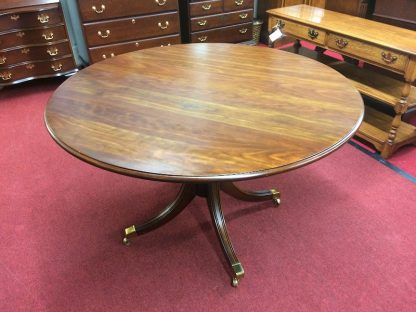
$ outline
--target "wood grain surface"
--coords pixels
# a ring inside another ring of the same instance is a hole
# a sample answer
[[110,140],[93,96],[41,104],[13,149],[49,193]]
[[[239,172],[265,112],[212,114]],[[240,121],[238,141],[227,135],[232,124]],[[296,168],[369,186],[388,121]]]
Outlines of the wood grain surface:
[[347,79],[329,67],[301,56],[273,49],[234,44],[188,44],[142,50],[125,54],[95,64],[84,69],[64,82],[51,97],[45,112],[45,123],[53,138],[66,150],[84,161],[105,169],[123,174],[155,180],[184,182],[234,181],[269,175],[296,168],[314,161],[337,149],[353,135],[360,125],[363,115],[363,103],[360,95]]

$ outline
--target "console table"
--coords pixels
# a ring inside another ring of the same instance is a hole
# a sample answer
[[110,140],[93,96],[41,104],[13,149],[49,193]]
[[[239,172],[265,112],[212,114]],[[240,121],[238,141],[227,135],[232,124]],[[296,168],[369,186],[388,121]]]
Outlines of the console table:
[[[356,135],[370,143],[380,152],[382,157],[388,158],[401,146],[416,142],[416,127],[402,121],[402,116],[408,109],[416,108],[416,88],[413,84],[416,79],[416,32],[409,30],[365,19],[305,5],[298,5],[289,7],[268,10],[269,17],[268,26],[269,32],[275,27],[280,27],[283,33],[295,38],[311,42],[319,47],[332,50],[352,58],[361,60],[390,72],[400,74],[404,79],[395,79],[378,71],[377,72],[364,69],[348,62],[334,62],[329,65],[351,79],[352,83],[362,94],[394,108],[395,116],[390,116],[374,108],[366,107],[365,119]],[[299,53],[299,45],[296,45],[295,52]]]

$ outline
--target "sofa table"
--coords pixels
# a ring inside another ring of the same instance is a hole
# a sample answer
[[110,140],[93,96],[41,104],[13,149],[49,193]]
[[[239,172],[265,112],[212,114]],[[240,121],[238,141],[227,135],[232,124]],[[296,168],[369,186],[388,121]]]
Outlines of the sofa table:
[[354,59],[358,59],[389,72],[397,73],[404,79],[396,79],[377,71],[372,71],[360,68],[354,64],[343,62],[334,62],[331,66],[349,78],[355,86],[362,94],[394,108],[395,115],[391,117],[377,109],[366,107],[365,119],[357,134],[361,138],[370,143],[380,152],[382,157],[387,158],[401,146],[416,142],[416,127],[401,121],[402,115],[410,109],[416,109],[416,88],[413,84],[416,78],[416,32],[377,22],[306,5],[299,5],[269,10],[268,9],[269,19],[268,27],[270,32],[274,27],[280,27],[283,33],[292,37],[311,42],[319,47],[335,51]]
[[[53,139],[68,152],[93,165],[114,172],[139,178],[180,183],[182,187],[174,201],[153,218],[146,222],[125,227],[123,243],[128,244],[131,234],[143,234],[161,226],[181,212],[196,195],[206,198],[220,243],[230,266],[233,285],[237,286],[244,274],[244,270],[233,249],[221,209],[220,190],[230,195],[246,201],[273,200],[276,205],[280,204],[279,191],[273,190],[252,192],[239,189],[233,182],[272,175],[307,165],[333,152],[352,137],[361,123],[364,112],[361,96],[342,75],[320,63],[294,54],[265,48],[242,45],[205,43],[153,48],[125,54],[93,64],[67,80],[58,88],[50,99],[45,114],[46,125]],[[307,117],[300,113],[306,104],[311,108]]]

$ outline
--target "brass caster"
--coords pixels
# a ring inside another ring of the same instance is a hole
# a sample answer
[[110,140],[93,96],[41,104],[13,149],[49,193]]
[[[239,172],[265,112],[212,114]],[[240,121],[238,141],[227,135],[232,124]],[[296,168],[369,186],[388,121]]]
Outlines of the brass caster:
[[280,197],[280,192],[277,191],[273,189],[271,190],[272,194],[272,198],[273,204],[277,207],[279,206],[281,202]]
[[124,237],[122,241],[122,243],[126,246],[130,246],[131,245],[131,241],[126,237]]
[[239,279],[236,277],[235,276],[232,280],[232,286],[236,288],[239,284]]

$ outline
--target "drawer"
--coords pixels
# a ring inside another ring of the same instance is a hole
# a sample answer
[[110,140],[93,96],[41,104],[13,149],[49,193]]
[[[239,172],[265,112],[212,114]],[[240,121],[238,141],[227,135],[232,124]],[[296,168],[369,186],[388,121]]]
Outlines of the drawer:
[[0,32],[11,30],[23,29],[51,25],[58,24],[63,22],[63,18],[61,13],[57,5],[51,6],[47,6],[46,5],[47,9],[25,12],[19,13],[15,13],[0,15]]
[[43,43],[54,42],[62,40],[67,39],[67,34],[64,25],[55,26],[46,28],[27,30],[16,31],[0,35],[0,50],[18,46],[31,45],[38,45]]
[[5,69],[0,69],[0,84],[11,84],[20,81],[25,80],[29,80],[35,78],[45,77],[50,76],[58,76],[69,72],[76,68],[72,57],[67,57],[65,58],[57,59],[49,61],[35,62],[16,66]]
[[350,55],[356,58],[371,62],[400,72],[404,72],[406,66],[409,58],[404,54],[387,49],[384,49],[378,46],[334,34],[329,34],[327,46],[331,49],[339,51],[343,54]]
[[253,8],[253,0],[224,0],[224,12],[226,12],[240,10],[246,9]]
[[53,58],[60,57],[67,55],[72,55],[72,51],[70,46],[68,40],[57,43],[51,43],[40,46],[32,46],[4,51],[0,51],[0,68],[3,67],[23,62],[45,60]]
[[252,23],[247,23],[245,24],[240,24],[240,25],[224,27],[205,31],[195,32],[191,34],[191,43],[206,42],[238,42],[247,41],[252,39]]
[[323,45],[325,42],[326,32],[322,30],[304,25],[300,24],[290,21],[275,17],[271,17],[270,20],[271,21],[270,26],[273,27],[277,24],[281,25],[282,32],[287,35],[291,35],[298,38],[317,43]]
[[191,19],[191,31],[197,31],[202,30],[231,25],[243,23],[245,22],[252,21],[253,17],[253,9],[249,10],[227,13],[219,14],[209,16],[199,17],[195,17]]
[[179,17],[177,12],[172,13],[144,16],[146,17],[135,17],[115,20],[108,22],[97,22],[84,25],[86,39],[89,46],[93,46],[102,45],[124,41],[160,36],[167,35],[179,32]]
[[93,21],[106,19],[140,15],[143,14],[152,14],[167,11],[178,11],[178,0],[78,0],[78,5],[81,17],[83,21]]
[[89,49],[90,58],[91,64],[120,54],[153,47],[162,46],[167,46],[181,43],[179,34],[175,35],[155,38],[133,41],[128,42],[124,43],[115,44],[92,48]]
[[211,0],[213,1],[208,1],[196,2],[190,3],[189,6],[190,15],[191,17],[207,15],[222,13],[223,11],[223,1],[221,0]]

